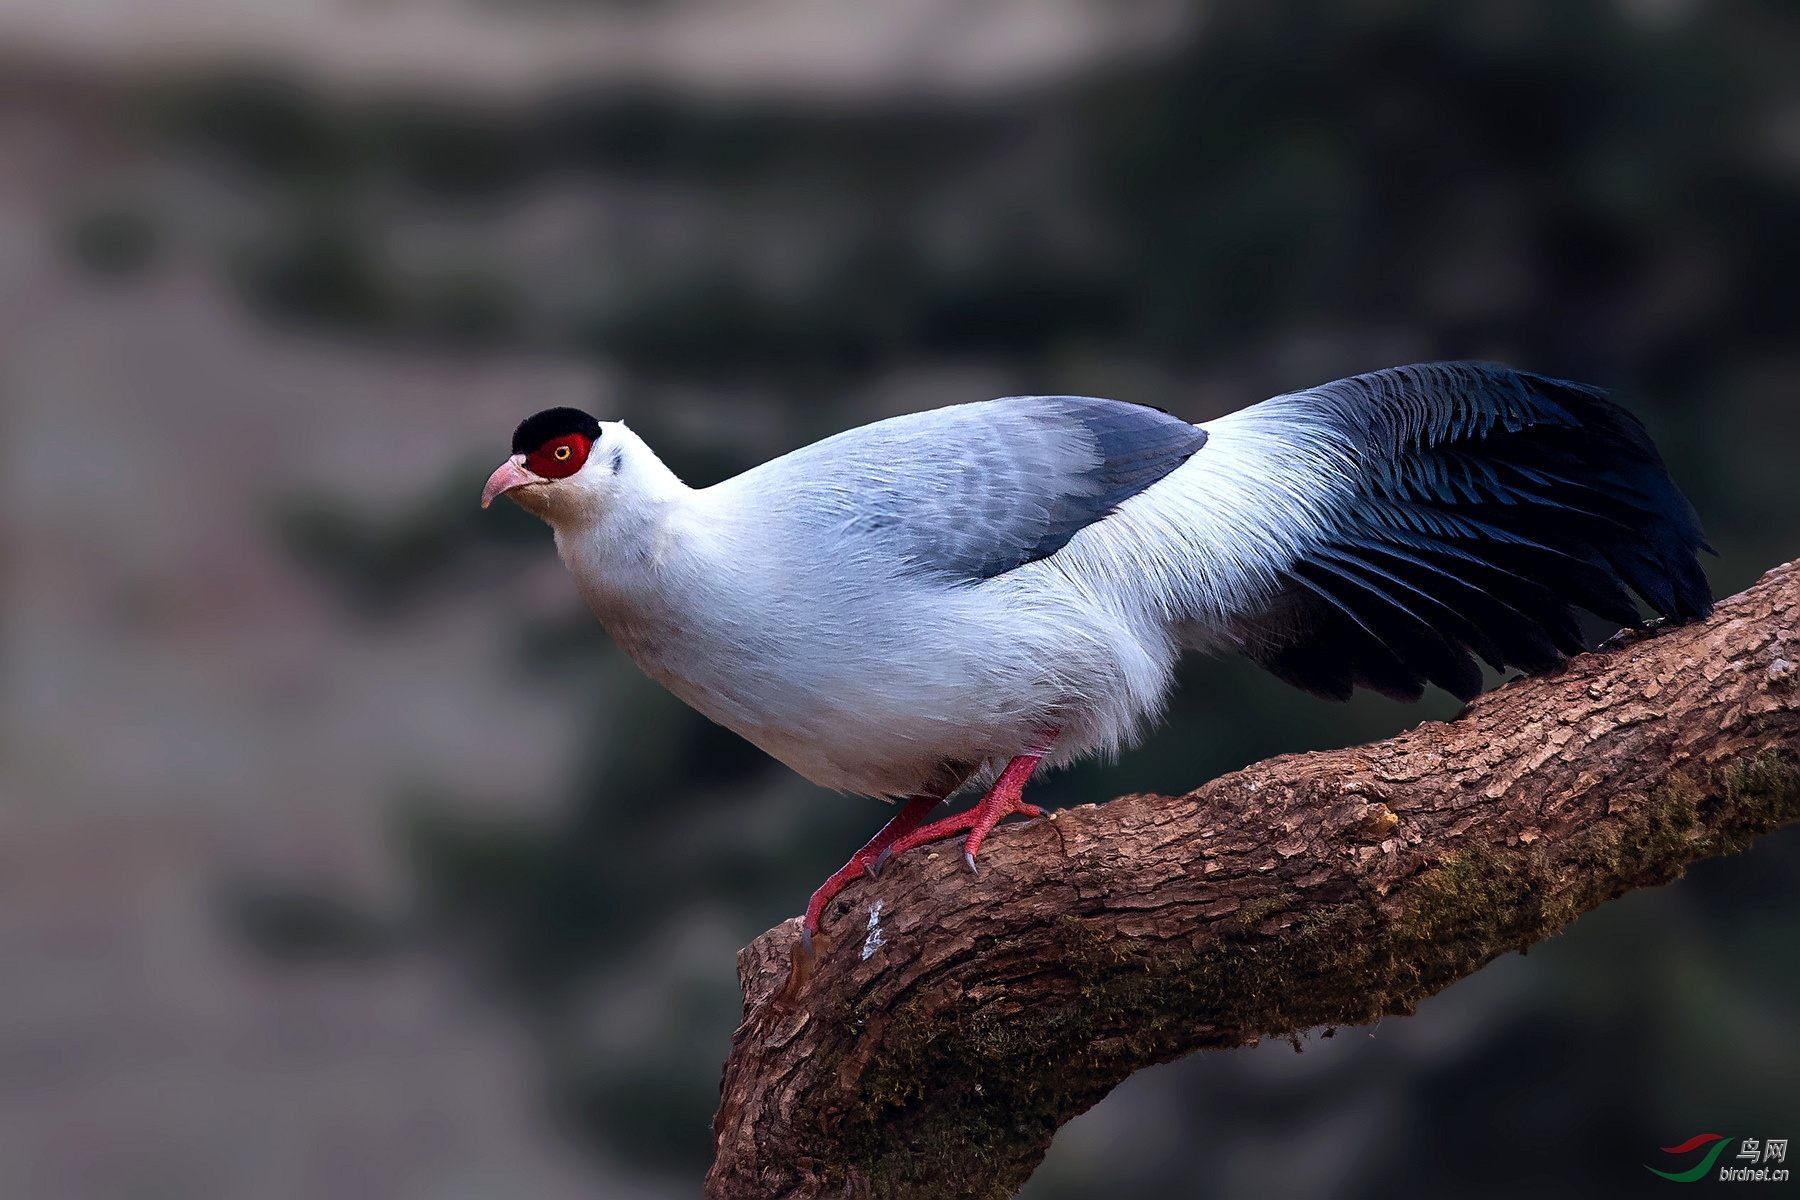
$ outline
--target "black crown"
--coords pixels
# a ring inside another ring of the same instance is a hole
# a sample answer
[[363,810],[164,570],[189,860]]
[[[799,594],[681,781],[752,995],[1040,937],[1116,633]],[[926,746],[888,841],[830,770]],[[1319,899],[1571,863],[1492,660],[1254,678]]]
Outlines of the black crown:
[[578,433],[585,435],[592,441],[597,440],[600,432],[599,420],[584,412],[570,407],[556,407],[541,411],[523,420],[516,428],[512,440],[512,454],[530,454],[552,439]]

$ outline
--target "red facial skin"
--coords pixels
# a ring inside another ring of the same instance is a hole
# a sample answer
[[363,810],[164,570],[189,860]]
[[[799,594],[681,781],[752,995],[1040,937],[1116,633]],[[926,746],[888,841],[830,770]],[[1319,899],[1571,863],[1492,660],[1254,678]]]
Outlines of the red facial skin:
[[569,477],[581,469],[591,449],[591,442],[584,434],[575,433],[549,440],[525,458],[525,467],[544,479],[559,479]]
[[489,476],[480,505],[484,510],[497,498],[517,488],[545,481],[566,478],[578,472],[584,464],[593,446],[586,435],[574,433],[555,438],[541,445],[529,456],[512,456]]

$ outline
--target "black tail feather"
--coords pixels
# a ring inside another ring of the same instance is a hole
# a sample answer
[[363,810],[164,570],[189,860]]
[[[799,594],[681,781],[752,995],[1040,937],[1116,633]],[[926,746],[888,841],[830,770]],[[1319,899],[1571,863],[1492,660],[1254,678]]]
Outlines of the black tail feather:
[[1626,626],[1641,619],[1634,593],[1655,613],[1679,622],[1710,613],[1713,594],[1695,555],[1708,547],[1692,506],[1676,487],[1642,424],[1596,389],[1488,364],[1430,364],[1344,380],[1307,394],[1361,446],[1369,486],[1333,536],[1289,570],[1287,586],[1245,638],[1252,657],[1284,680],[1327,698],[1346,699],[1357,685],[1401,699],[1416,699],[1430,682],[1467,701],[1481,689],[1475,654],[1497,669],[1545,670],[1583,649],[1577,607]]

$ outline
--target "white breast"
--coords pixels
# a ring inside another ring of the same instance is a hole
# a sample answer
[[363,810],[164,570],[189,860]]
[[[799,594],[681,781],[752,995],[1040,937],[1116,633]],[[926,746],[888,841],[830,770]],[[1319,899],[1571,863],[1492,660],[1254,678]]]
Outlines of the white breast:
[[1162,701],[1177,652],[1167,629],[1041,562],[979,583],[955,586],[905,573],[898,564],[834,554],[809,531],[749,508],[728,488],[690,493],[657,534],[657,553],[626,549],[596,534],[564,549],[585,599],[609,632],[642,669],[686,702],[822,786],[871,795],[911,795],[947,762],[974,765],[1002,762],[1037,743],[1048,726],[1063,730],[1051,761],[1064,762],[1094,750],[1116,750]]

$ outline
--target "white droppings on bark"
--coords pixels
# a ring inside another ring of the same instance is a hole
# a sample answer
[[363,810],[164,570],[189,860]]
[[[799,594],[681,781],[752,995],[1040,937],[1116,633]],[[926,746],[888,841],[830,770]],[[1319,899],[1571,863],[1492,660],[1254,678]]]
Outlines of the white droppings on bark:
[[877,899],[869,906],[866,937],[861,950],[861,960],[866,961],[885,943],[880,926],[880,916],[884,906],[884,901]]

